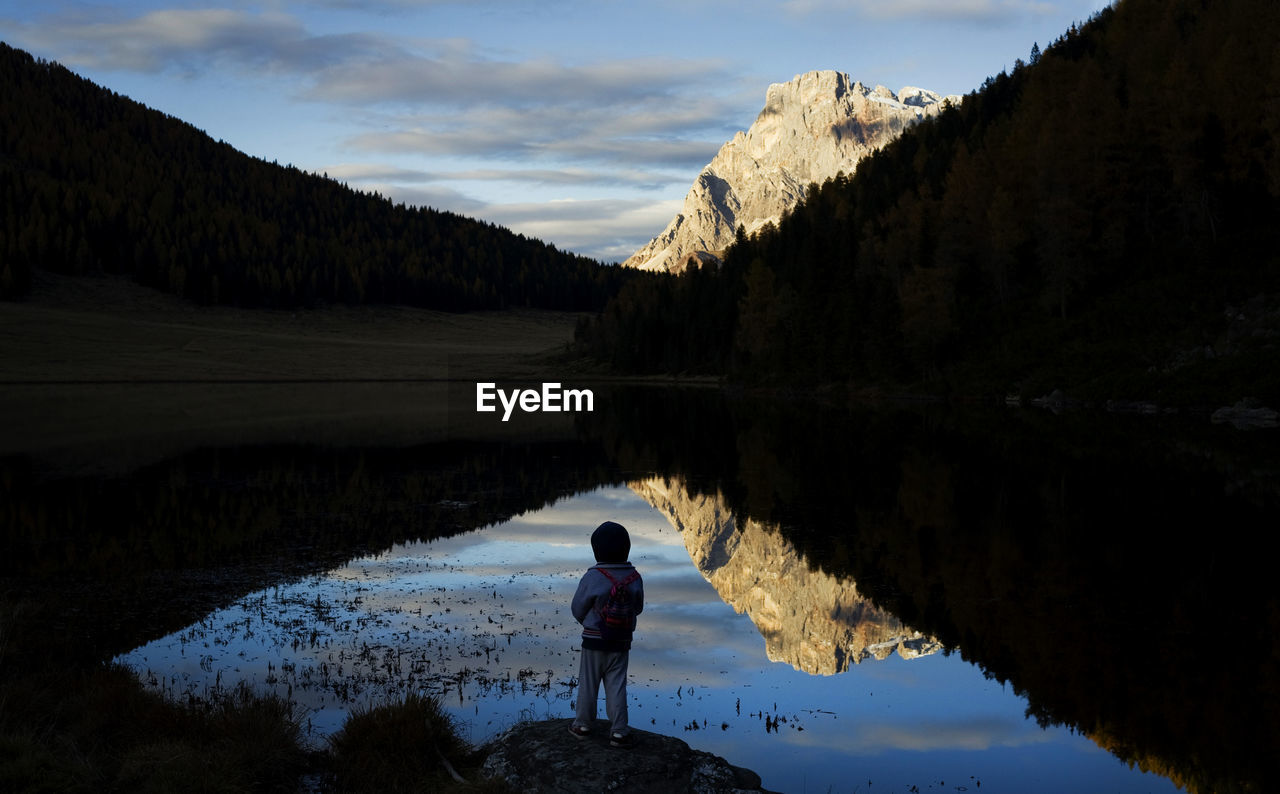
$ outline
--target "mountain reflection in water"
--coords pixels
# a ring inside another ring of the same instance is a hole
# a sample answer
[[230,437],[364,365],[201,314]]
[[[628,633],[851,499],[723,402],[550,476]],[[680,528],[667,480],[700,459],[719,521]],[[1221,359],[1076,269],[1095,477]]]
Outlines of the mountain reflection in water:
[[738,520],[720,495],[692,494],[680,479],[670,480],[655,477],[631,483],[629,487],[665,516],[681,535],[692,562],[727,604],[749,617],[766,641],[766,657],[811,674],[832,675],[870,658],[883,659],[895,652],[908,659],[940,652],[942,644],[906,626],[859,595],[855,582],[812,569],[778,530],[754,519]]
[[[844,764],[837,790],[867,789],[851,773],[892,787],[982,777],[982,791],[1095,789],[1081,754],[1126,775],[1112,790],[1150,790],[1170,784],[1124,767],[1153,770],[1191,791],[1280,791],[1280,605],[1270,561],[1258,546],[1280,521],[1280,457],[1271,435],[1209,425],[1207,420],[914,406],[870,411],[775,400],[731,399],[713,390],[601,389],[595,412],[548,429],[456,438],[392,417],[374,441],[365,426],[327,425],[324,441],[225,439],[213,420],[161,445],[140,426],[138,448],[128,447],[129,427],[111,427],[120,460],[105,470],[67,444],[0,457],[5,679],[15,687],[53,662],[73,672],[171,637],[181,661],[147,660],[157,683],[169,689],[235,672],[331,694],[334,713],[315,713],[315,728],[392,680],[447,694],[477,739],[516,713],[542,715],[566,704],[578,646],[562,606],[586,563],[584,532],[606,515],[635,523],[651,598],[634,665],[638,724],[678,735],[747,766],[814,769]],[[1018,778],[1011,748],[1034,748],[1042,779]],[[780,733],[766,732],[765,717],[788,716]],[[393,402],[414,401],[414,386],[400,386]],[[238,644],[272,637],[269,653]],[[937,643],[953,651],[904,659]],[[162,396],[179,407],[186,394],[171,388]],[[813,778],[776,788],[823,788]],[[754,729],[773,744],[747,742]],[[507,711],[481,714],[491,700]]]
[[[1161,783],[1130,770],[1083,738],[1062,729],[1043,730],[1024,716],[1025,702],[957,657],[916,658],[914,647],[941,648],[859,597],[853,582],[808,568],[777,528],[735,519],[719,498],[691,493],[679,480],[647,479],[583,494],[478,531],[435,541],[403,544],[320,575],[252,594],[193,625],[118,657],[151,685],[184,699],[203,700],[242,681],[289,697],[305,708],[314,741],[337,730],[349,709],[418,691],[439,696],[474,742],[483,741],[520,719],[570,716],[580,635],[566,608],[582,571],[591,561],[587,535],[600,516],[608,515],[631,528],[634,561],[646,577],[646,604],[632,654],[630,696],[633,725],[670,734],[757,770],[773,790],[848,790],[849,768],[869,780],[924,788],[948,779],[981,780],[986,791],[1054,790],[1046,772],[1073,756],[1072,788],[1124,787],[1141,778],[1144,790],[1159,790]],[[851,671],[849,662],[874,661]]]

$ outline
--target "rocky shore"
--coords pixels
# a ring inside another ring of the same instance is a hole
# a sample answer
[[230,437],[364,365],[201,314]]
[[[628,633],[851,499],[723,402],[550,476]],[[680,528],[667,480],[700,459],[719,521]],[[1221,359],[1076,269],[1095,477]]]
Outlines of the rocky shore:
[[608,724],[600,719],[593,728],[591,735],[580,739],[568,733],[569,718],[518,724],[482,748],[487,757],[482,770],[486,775],[505,779],[513,788],[532,794],[595,794],[606,791],[628,794],[743,794],[766,792],[757,773],[732,765],[721,757],[692,749],[681,739],[633,729],[634,744],[623,749],[609,746]]

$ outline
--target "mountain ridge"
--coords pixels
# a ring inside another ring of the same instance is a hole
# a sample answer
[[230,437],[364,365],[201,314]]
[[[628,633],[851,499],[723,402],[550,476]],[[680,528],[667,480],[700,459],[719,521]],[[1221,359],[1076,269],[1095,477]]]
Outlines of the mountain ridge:
[[791,81],[768,86],[763,107],[747,131],[737,132],[702,170],[686,195],[682,208],[661,233],[623,262],[624,267],[680,273],[691,260],[712,261],[734,241],[739,225],[748,236],[773,223],[802,200],[809,185],[854,170],[860,160],[901,133],[907,126],[940,112],[949,103],[958,104],[961,99],[908,85],[896,93],[881,85],[869,87],[838,70],[817,70],[796,75]]
[[1251,398],[1273,406],[1280,398],[1275,352],[1280,348],[1280,251],[1280,109],[1272,80],[1260,94],[1258,76],[1280,77],[1275,45],[1280,29],[1280,5],[1265,1],[1121,0],[984,83],[957,105],[909,129],[860,163],[856,173],[825,180],[777,224],[729,246],[720,268],[691,270],[670,283],[628,284],[594,323],[579,327],[579,351],[621,372],[715,375],[752,385],[839,389],[862,394],[915,393],[985,399],[1032,400],[1059,392],[1080,403],[1138,402],[1206,410]]
[[33,269],[70,274],[127,273],[140,283],[202,303],[277,308],[333,304],[399,304],[451,311],[528,307],[579,310],[598,308],[627,273],[484,221],[440,210],[396,204],[382,196],[358,191],[327,177],[252,157],[185,122],[83,78],[60,65],[0,42],[0,228],[14,231],[0,236],[0,299],[22,297],[31,289]]

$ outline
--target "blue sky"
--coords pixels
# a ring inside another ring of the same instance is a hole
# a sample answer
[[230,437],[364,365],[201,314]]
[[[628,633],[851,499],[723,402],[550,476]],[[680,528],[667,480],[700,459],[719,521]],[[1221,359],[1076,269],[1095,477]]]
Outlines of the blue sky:
[[141,0],[122,2],[0,0],[0,39],[67,67],[107,87],[193,124],[249,154],[333,177],[395,199],[479,217],[606,261],[620,261],[663,229],[701,168],[734,133],[751,125],[769,85],[815,69],[837,69],[868,85],[918,86],[946,94],[965,94],[1022,57],[1104,6],[1101,0],[664,0],[648,3],[614,1],[424,0]]

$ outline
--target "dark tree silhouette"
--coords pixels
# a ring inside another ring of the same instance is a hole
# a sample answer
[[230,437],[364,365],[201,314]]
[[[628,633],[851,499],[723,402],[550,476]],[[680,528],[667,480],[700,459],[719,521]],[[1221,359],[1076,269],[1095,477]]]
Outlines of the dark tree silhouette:
[[0,43],[0,297],[19,297],[29,288],[33,268],[72,274],[107,272],[133,274],[140,282],[202,302],[262,306],[300,306],[323,302],[398,303],[450,310],[538,307],[580,310],[600,308],[629,273],[484,222],[441,211],[395,204],[380,195],[355,191],[327,177],[252,158],[186,124],[76,76],[64,68]]
[[[1280,355],[1280,225],[1280,101],[1276,101],[1280,5],[1264,0],[1122,0],[988,81],[960,104],[918,125],[858,165],[856,173],[811,186],[803,202],[777,225],[731,246],[711,288],[735,297],[716,307],[672,305],[692,295],[659,281],[635,283],[626,312],[646,311],[663,319],[667,337],[717,336],[699,340],[700,360],[649,356],[626,332],[650,333],[648,315],[618,325],[607,320],[623,308],[610,305],[600,322],[579,334],[587,351],[627,349],[638,353],[613,363],[638,371],[699,369],[749,381],[918,385],[999,393],[1068,387],[1104,395],[1203,399],[1209,384],[1243,394],[1280,396],[1280,381],[1264,363]],[[1228,322],[1247,303],[1256,334],[1245,340]],[[714,313],[714,323],[695,326],[679,319]],[[1213,348],[1213,360],[1186,352]]]

